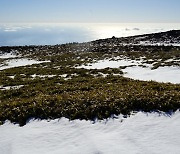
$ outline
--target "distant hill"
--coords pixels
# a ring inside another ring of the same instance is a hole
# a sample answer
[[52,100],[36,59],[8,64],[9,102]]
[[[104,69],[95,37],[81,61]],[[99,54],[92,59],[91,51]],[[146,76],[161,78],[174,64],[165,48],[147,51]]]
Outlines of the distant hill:
[[113,44],[118,45],[150,45],[157,46],[155,45],[162,46],[160,45],[171,46],[180,46],[180,30],[171,30],[171,31],[156,33],[140,35],[132,36],[128,37],[124,37],[118,38],[114,37],[107,39],[103,39],[95,41],[94,42],[94,43],[98,43],[102,42],[111,43],[113,42]]
[[93,41],[81,43],[77,43],[77,42],[62,44],[56,45],[46,45],[32,46],[34,45],[28,46],[6,46],[0,47],[0,53],[5,53],[14,52],[22,54],[26,54],[38,52],[38,53],[42,52],[48,54],[56,54],[60,52],[79,52],[77,51],[86,52],[119,52],[126,51],[124,52],[133,51],[146,51],[150,52],[159,51],[165,51],[180,50],[180,30],[171,30],[171,31],[156,33],[140,35],[135,36],[123,37],[118,38],[113,36],[112,38],[101,39]]

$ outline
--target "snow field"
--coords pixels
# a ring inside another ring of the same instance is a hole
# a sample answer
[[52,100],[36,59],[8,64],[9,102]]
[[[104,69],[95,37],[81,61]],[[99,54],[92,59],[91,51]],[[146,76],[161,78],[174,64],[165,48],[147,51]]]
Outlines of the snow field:
[[140,112],[125,119],[122,115],[121,115],[115,119],[110,118],[110,119],[101,121],[97,121],[94,123],[91,121],[82,121],[78,120],[70,121],[68,119],[64,118],[49,121],[45,120],[41,121],[35,120],[36,121],[31,121],[26,125],[22,127],[6,122],[4,125],[0,126],[0,153],[3,154],[33,154],[41,154],[39,153],[48,154],[61,154],[59,153],[68,154],[113,154],[117,154],[121,153],[126,154],[139,154],[143,153],[148,154],[180,154],[180,111],[178,111],[173,115],[169,115],[161,113],[146,113]]

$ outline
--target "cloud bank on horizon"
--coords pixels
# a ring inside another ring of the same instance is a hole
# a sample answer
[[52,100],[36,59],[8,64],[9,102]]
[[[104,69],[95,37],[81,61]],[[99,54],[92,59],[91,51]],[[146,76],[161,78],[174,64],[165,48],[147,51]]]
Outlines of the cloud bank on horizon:
[[14,1],[10,0],[0,0],[0,7],[1,5],[0,14],[0,23],[5,23],[14,22],[18,23],[25,22],[37,23],[38,22],[110,22],[108,23],[117,22],[153,22],[157,23],[162,22],[180,22],[179,16],[180,12],[179,5],[180,7],[180,1],[178,0],[117,0],[84,0],[86,1],[78,0],[34,0],[28,1],[30,0],[18,0]]

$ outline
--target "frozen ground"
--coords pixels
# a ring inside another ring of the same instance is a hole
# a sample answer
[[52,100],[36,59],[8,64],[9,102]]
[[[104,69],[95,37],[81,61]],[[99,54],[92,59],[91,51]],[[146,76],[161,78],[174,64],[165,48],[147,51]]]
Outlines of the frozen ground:
[[126,59],[116,60],[105,59],[107,60],[102,60],[98,61],[95,63],[93,63],[86,65],[79,66],[78,68],[93,69],[103,69],[108,67],[111,68],[118,68],[121,66],[131,66],[121,70],[124,72],[124,76],[127,77],[134,79],[142,80],[147,81],[151,80],[159,82],[167,82],[176,83],[174,84],[180,83],[180,67],[170,67],[166,66],[164,67],[160,67],[154,70],[151,70],[152,66],[152,64],[142,64],[147,67],[142,67],[138,65],[141,65],[143,61],[141,60],[138,61]]
[[0,127],[0,153],[3,154],[63,154],[120,154],[118,153],[127,154],[180,154],[180,111],[178,111],[173,115],[168,115],[156,113],[144,113],[140,112],[126,119],[120,116],[115,119],[110,119],[106,121],[99,121],[93,124],[91,121],[79,121],[81,120],[70,121],[67,119],[63,118],[59,120],[45,121],[31,121],[26,125],[24,127],[20,127],[17,125],[12,124],[8,122],[1,126]]

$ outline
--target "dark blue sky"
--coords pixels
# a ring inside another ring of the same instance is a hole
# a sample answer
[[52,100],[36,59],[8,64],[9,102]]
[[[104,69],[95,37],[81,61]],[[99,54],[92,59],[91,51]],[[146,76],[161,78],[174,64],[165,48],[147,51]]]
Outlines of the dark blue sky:
[[47,22],[92,22],[116,23],[118,22],[123,23],[132,22],[130,23],[145,22],[150,22],[154,23],[161,22],[159,23],[168,22],[180,22],[180,0],[0,0],[0,23],[17,22],[17,23],[22,22],[28,22],[32,23]]

